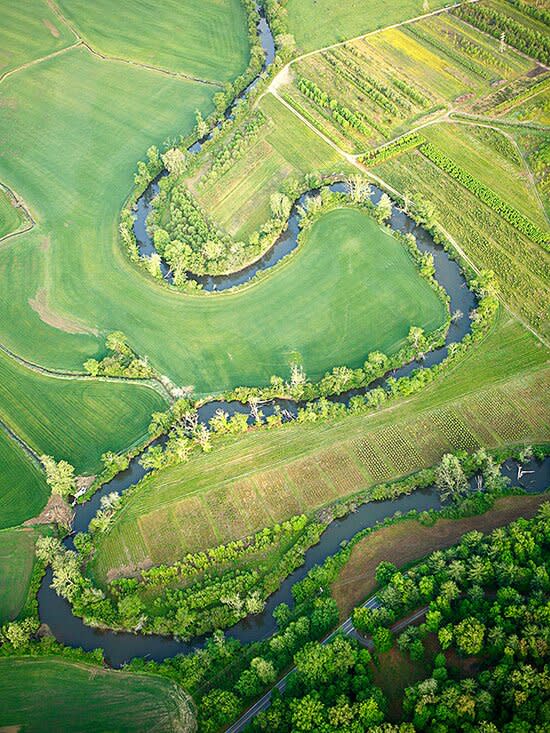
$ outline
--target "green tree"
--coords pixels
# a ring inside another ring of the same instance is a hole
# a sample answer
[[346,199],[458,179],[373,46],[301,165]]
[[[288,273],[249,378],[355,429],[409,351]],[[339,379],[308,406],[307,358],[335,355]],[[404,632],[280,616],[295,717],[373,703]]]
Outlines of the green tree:
[[443,501],[450,499],[455,501],[466,494],[468,490],[468,483],[460,462],[458,458],[452,454],[445,454],[436,469],[435,476],[436,485]]
[[484,639],[486,630],[484,624],[475,617],[467,617],[454,627],[454,634],[459,651],[468,656],[479,654],[483,648]]
[[76,493],[76,483],[74,467],[65,460],[61,460],[57,462],[50,456],[42,455],[41,460],[46,472],[46,480],[51,489],[52,493],[57,494],[65,498],[70,495]]

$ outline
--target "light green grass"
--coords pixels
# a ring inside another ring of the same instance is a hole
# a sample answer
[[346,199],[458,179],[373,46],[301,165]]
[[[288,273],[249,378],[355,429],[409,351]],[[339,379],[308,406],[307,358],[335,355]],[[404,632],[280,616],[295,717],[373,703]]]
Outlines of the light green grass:
[[166,408],[166,403],[158,393],[137,383],[118,383],[87,380],[65,380],[39,374],[19,365],[4,354],[0,352],[0,418],[33,447],[37,453],[52,455],[58,460],[63,458],[71,462],[79,473],[89,473],[98,470],[100,455],[108,450],[121,450],[146,433],[152,411]]
[[298,120],[291,112],[271,95],[267,95],[260,103],[260,108],[267,118],[258,140],[235,165],[212,185],[206,187],[197,197],[208,212],[237,239],[245,238],[262,225],[270,215],[269,197],[290,177],[301,178],[308,173],[326,174],[354,171],[338,153]]
[[103,669],[99,666],[73,662],[55,658],[0,658],[0,697],[2,701],[0,712],[0,726],[12,726],[27,733],[66,732],[78,730],[82,733],[98,733],[102,732],[133,733],[155,731],[159,733],[182,733],[193,730],[192,722],[193,718],[185,693],[172,682],[160,677]]
[[31,528],[18,528],[0,531],[0,624],[16,619],[20,613],[26,601],[35,557],[34,550],[38,531]]
[[94,0],[93,4],[84,0],[59,0],[60,7],[82,36],[97,50],[104,54],[127,59],[210,80],[230,81],[244,71],[248,62],[247,17],[240,0],[166,0],[160,3],[149,0],[132,1],[119,0],[115,3],[105,0]]
[[[397,349],[413,320],[429,328],[443,316],[439,301],[410,265],[402,284],[404,298],[415,292],[415,304],[409,315],[402,299],[387,291],[392,307],[383,318],[385,306],[373,307],[376,299],[364,296],[377,283],[372,274],[377,259],[372,248],[365,246],[351,268],[351,255],[345,255],[345,226],[305,248],[268,279],[238,293],[208,296],[188,296],[167,291],[134,269],[116,239],[118,211],[130,182],[131,159],[160,124],[183,124],[193,91],[203,100],[204,88],[160,78],[124,65],[98,61],[82,50],[65,55],[22,73],[17,82],[23,110],[45,85],[54,84],[60,89],[47,111],[39,108],[24,118],[14,111],[0,116],[0,128],[8,137],[8,149],[0,160],[0,174],[8,172],[14,186],[41,214],[42,228],[0,251],[0,262],[13,276],[0,296],[1,338],[15,352],[47,365],[78,368],[86,357],[98,352],[103,338],[75,331],[93,327],[101,332],[118,329],[127,333],[133,347],[179,384],[194,385],[199,394],[241,385],[267,383],[274,372],[288,374],[290,352],[301,352],[306,370],[314,378],[336,364],[359,364],[372,348]],[[370,241],[399,257],[401,248],[363,217],[365,244]],[[151,93],[150,107],[159,107],[152,120],[139,108]],[[297,135],[294,159],[308,156]],[[44,290],[46,314],[35,303]],[[123,109],[114,103],[123,90],[126,95]],[[365,317],[375,316],[376,325],[367,328]],[[358,232],[350,231],[350,242]]]
[[[423,131],[423,135],[473,176],[499,194],[501,198],[543,228],[547,230],[548,224],[538,197],[534,190],[524,163],[521,159],[519,151],[509,142],[519,161],[513,162],[506,158],[491,146],[485,143],[475,133],[476,128],[461,124],[442,124],[426,127]],[[508,143],[503,134],[496,131],[489,132],[504,139],[503,143]]]
[[10,233],[15,231],[21,226],[23,219],[20,210],[14,206],[11,199],[5,191],[0,188],[0,238]]
[[[0,76],[6,72],[75,43],[77,39],[69,29],[55,15],[44,0],[26,0],[20,3],[9,0],[0,0]],[[15,99],[5,95],[2,89],[3,104],[14,103]]]
[[[389,3],[382,0],[371,0],[367,2],[356,0],[344,3],[331,0],[289,0],[287,5],[289,29],[294,36],[301,51],[310,51],[415,17],[425,13],[423,0],[393,0]],[[430,0],[430,10],[435,10],[449,4],[443,0]]]
[[444,452],[546,440],[550,435],[548,420],[548,370],[541,369],[548,354],[528,331],[501,312],[496,327],[482,343],[446,377],[413,398],[367,415],[349,417],[332,424],[291,425],[271,432],[252,432],[238,439],[227,439],[209,455],[197,457],[186,465],[172,467],[146,479],[142,487],[121,510],[109,532],[102,537],[92,565],[95,577],[102,582],[109,570],[150,559],[155,563],[176,561],[187,553],[237,538],[297,513],[309,512],[330,501],[436,463]]
[[50,493],[43,474],[32,462],[19,445],[0,428],[0,529],[17,525],[30,518],[38,515],[45,505]]

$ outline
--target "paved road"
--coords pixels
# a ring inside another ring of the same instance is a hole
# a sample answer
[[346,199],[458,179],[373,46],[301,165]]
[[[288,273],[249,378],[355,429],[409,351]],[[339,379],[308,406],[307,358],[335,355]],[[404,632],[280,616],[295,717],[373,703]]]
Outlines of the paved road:
[[[267,709],[271,702],[272,694],[275,688],[282,692],[285,690],[288,678],[295,670],[294,666],[288,673],[277,682],[271,690],[270,690],[251,707],[236,722],[226,729],[226,733],[239,733],[258,713]],[[329,642],[339,633],[343,632],[345,635],[352,636],[365,645],[365,639],[358,634],[353,625],[351,617],[348,617],[339,627],[322,641],[323,645]],[[380,604],[377,598],[373,596],[366,601],[363,605],[368,608],[378,608]],[[411,619],[406,619],[409,624]]]

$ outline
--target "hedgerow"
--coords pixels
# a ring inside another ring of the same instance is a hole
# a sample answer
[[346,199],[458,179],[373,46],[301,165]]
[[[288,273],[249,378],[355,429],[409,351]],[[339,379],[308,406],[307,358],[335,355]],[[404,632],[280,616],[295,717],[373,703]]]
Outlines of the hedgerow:
[[500,198],[494,191],[474,177],[437,149],[433,144],[426,142],[420,146],[420,152],[435,165],[455,179],[518,230],[550,252],[550,236],[542,231],[539,227],[518,211]]
[[369,151],[363,155],[360,161],[366,165],[374,166],[386,161],[404,152],[414,149],[427,140],[418,132],[413,132],[402,136],[386,145]]

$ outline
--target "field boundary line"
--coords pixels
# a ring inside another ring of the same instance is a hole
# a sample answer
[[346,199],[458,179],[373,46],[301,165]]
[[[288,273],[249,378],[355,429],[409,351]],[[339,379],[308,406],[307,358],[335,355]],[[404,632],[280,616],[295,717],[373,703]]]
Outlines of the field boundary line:
[[77,48],[84,44],[79,39],[78,41],[70,45],[46,55],[25,63],[0,75],[0,83],[16,73],[17,73],[45,61],[63,54],[69,51]]
[[93,46],[84,36],[74,23],[67,18],[54,0],[45,0],[46,4],[58,18],[75,36],[78,40],[80,45],[84,46],[91,54],[103,60],[123,63],[150,71],[158,73],[181,80],[185,80],[212,86],[221,89],[223,88],[223,83],[216,81],[203,79],[183,72],[178,72],[142,62],[123,57],[112,56],[108,54],[104,54],[96,50]]
[[256,105],[267,92],[276,90],[280,83],[279,77],[284,79],[290,67],[295,63],[316,54],[320,54],[326,51],[376,35],[388,30],[397,29],[403,26],[440,14],[447,12],[452,9],[465,5],[479,2],[481,0],[462,0],[450,5],[392,24],[379,28],[374,29],[365,33],[310,51],[301,54],[290,60],[276,75],[271,82],[269,86],[259,97],[255,104]]
[[38,454],[32,447],[5,422],[0,417],[0,429],[14,442],[19,445],[19,446],[31,461],[39,468],[43,471],[43,467]]
[[24,199],[18,195],[15,191],[5,184],[0,181],[0,189],[4,191],[7,195],[12,200],[14,208],[22,210],[27,220],[25,223],[16,230],[8,233],[0,238],[0,244],[10,238],[32,230],[36,225],[36,221]]

